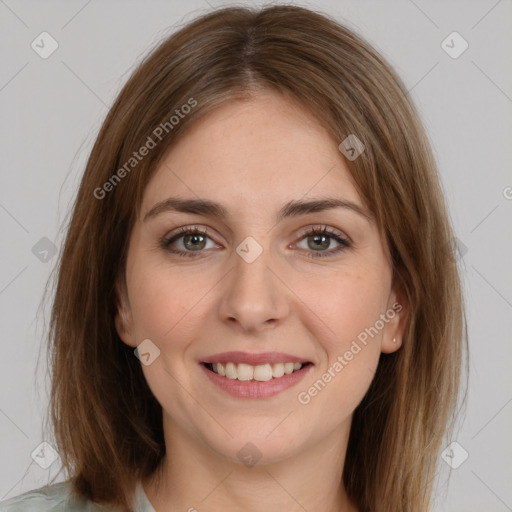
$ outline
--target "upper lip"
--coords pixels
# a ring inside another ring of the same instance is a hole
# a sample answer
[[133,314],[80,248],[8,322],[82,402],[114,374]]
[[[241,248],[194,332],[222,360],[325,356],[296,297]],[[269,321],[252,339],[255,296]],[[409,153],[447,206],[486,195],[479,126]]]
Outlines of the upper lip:
[[213,364],[218,363],[224,363],[232,362],[236,364],[242,363],[254,366],[261,365],[267,363],[271,364],[280,363],[293,362],[306,363],[311,362],[306,359],[290,354],[278,352],[273,352],[253,353],[238,351],[232,351],[215,354],[200,361],[203,363],[209,363]]

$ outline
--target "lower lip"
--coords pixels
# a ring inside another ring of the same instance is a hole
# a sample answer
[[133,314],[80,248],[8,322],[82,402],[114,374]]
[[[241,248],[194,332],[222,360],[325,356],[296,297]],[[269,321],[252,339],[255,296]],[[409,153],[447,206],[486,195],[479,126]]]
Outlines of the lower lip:
[[208,369],[205,365],[200,363],[201,367],[211,382],[230,395],[238,398],[257,399],[262,399],[274,396],[287,389],[295,385],[304,378],[305,374],[309,372],[313,365],[309,364],[290,374],[286,374],[279,378],[272,378],[271,380],[262,382],[258,381],[240,381],[237,379],[231,379],[223,377]]

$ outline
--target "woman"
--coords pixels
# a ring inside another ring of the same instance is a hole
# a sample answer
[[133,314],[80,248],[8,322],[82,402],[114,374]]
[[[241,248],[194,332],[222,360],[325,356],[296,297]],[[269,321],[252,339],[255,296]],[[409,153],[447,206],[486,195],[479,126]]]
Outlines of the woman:
[[451,247],[452,232],[428,139],[402,82],[377,51],[353,32],[321,14],[291,5],[260,9],[227,8],[199,17],[162,43],[133,73],[109,112],[93,148],[77,196],[59,266],[49,337],[52,368],[51,420],[68,481],[27,493],[1,504],[1,511],[46,510],[63,503],[71,510],[84,510],[94,501],[109,510],[195,510],[391,512],[429,511],[439,454],[453,418],[459,384],[465,323],[459,278]]

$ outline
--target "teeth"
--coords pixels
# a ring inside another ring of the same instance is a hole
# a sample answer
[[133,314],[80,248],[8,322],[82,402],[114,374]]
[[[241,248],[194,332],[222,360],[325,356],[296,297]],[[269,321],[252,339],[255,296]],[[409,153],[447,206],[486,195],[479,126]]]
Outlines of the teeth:
[[294,363],[289,362],[284,364],[284,373],[286,374],[290,374],[293,372],[294,368]]
[[272,374],[273,378],[278,378],[283,376],[285,372],[284,371],[284,364],[282,363],[277,363],[273,365],[272,370]]
[[255,367],[254,368],[254,380],[259,381],[267,381],[272,379],[273,375],[272,366],[271,368],[270,364],[267,364],[263,365],[259,365]]
[[229,362],[225,364],[219,363],[212,364],[213,371],[219,375],[233,380],[248,381],[254,380],[263,382],[271,380],[273,378],[279,378],[286,374],[287,375],[302,368],[303,364],[298,362],[276,363],[272,365],[266,364],[254,366],[242,363],[238,364]]
[[226,365],[225,369],[226,377],[230,379],[237,379],[238,375],[237,373],[237,369],[234,363],[228,362]]
[[[245,364],[239,364],[237,368],[238,380],[245,381],[253,380],[254,371],[255,370],[253,366]],[[255,377],[257,376],[254,376],[255,380],[260,380]]]

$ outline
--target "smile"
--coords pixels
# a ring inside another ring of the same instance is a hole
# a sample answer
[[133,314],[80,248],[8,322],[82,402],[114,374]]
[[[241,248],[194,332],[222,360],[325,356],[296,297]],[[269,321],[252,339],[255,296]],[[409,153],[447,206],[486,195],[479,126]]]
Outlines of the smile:
[[254,358],[253,362],[259,364],[235,363],[226,356],[223,361],[210,362],[202,361],[199,365],[210,384],[207,389],[218,390],[224,395],[229,395],[238,399],[264,399],[272,397],[298,384],[315,366],[310,362],[304,362],[293,361],[264,363],[260,356]]
[[275,363],[271,364],[268,363],[254,366],[249,364],[241,363],[237,364],[233,362],[227,362],[226,364],[220,363],[205,363],[206,367],[213,372],[228,379],[242,381],[255,381],[264,382],[281,378],[285,375],[289,375],[301,369],[305,364],[298,362]]

